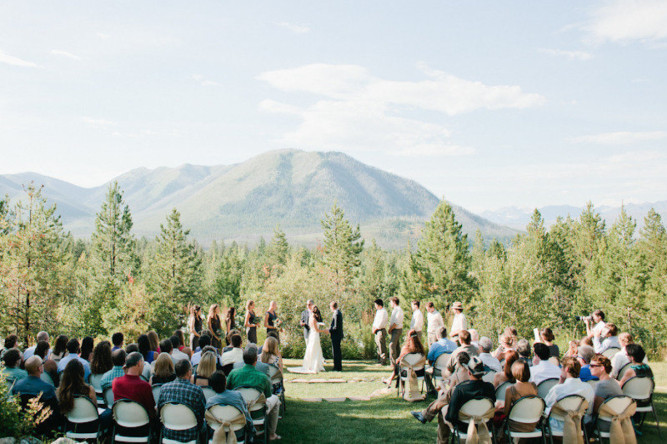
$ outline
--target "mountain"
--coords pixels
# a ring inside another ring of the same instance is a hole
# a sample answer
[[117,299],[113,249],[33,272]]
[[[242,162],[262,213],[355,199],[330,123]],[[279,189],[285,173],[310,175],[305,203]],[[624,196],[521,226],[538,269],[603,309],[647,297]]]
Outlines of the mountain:
[[[534,209],[511,207],[504,207],[496,210],[484,211],[481,216],[498,224],[520,230],[524,230],[531,218]],[[667,216],[667,201],[659,201],[637,204],[632,203],[622,205],[625,210],[637,223],[637,230],[644,226],[644,218],[648,213],[651,208],[663,216]],[[549,226],[556,222],[557,218],[561,217],[565,218],[569,216],[574,219],[577,219],[585,207],[579,207],[564,205],[559,206],[546,206],[538,209],[542,215],[547,226]],[[601,206],[595,208],[606,222],[607,226],[611,226],[618,217],[621,210],[621,206]]]
[[[348,219],[360,224],[364,238],[376,238],[379,244],[388,248],[406,247],[408,239],[415,240],[424,224],[439,202],[437,197],[417,183],[364,164],[340,152],[308,152],[293,150],[282,150],[265,153],[239,164],[223,166],[197,166],[187,164],[176,168],[134,169],[116,178],[132,211],[136,234],[153,237],[172,208],[177,208],[181,213],[184,226],[191,228],[193,236],[205,245],[214,239],[234,240],[254,243],[261,236],[269,239],[278,223],[293,241],[313,246],[321,236],[320,220],[336,201],[345,211]],[[108,184],[93,188],[83,188],[55,179],[31,173],[0,176],[0,195],[9,194],[10,198],[20,196],[22,185],[32,181],[45,185],[44,192],[48,199],[56,205],[66,228],[77,236],[89,236],[94,228],[94,218],[104,199]],[[454,205],[454,210],[465,231],[472,234],[479,228],[487,239],[496,238],[507,240],[517,232],[493,223]]]

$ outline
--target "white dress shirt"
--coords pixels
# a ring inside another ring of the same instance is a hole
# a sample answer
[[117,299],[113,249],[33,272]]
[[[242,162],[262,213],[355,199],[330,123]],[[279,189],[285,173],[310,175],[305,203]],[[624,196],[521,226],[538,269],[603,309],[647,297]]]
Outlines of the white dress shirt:
[[606,337],[601,342],[601,338],[597,336],[593,336],[594,352],[601,354],[607,350],[611,348],[621,348],[620,343],[617,336]]
[[230,364],[232,364],[243,361],[243,349],[239,348],[233,348],[225,352],[220,356],[220,364],[223,366]]
[[[549,413],[553,405],[560,399],[569,395],[579,395],[584,397],[589,403],[584,422],[590,422],[593,410],[594,398],[594,390],[590,384],[581,381],[579,378],[568,378],[561,384],[554,385],[545,398],[546,409],[545,414]],[[557,420],[550,418],[550,425],[553,431],[563,432],[563,421]]]
[[432,312],[427,312],[428,333],[436,334],[440,328],[444,327],[444,322],[441,314],[436,310]]
[[395,326],[394,329],[401,329],[403,328],[404,316],[403,310],[398,306],[393,308],[390,321],[388,326]]
[[387,311],[384,307],[376,311],[375,320],[374,318],[373,326],[371,326],[375,329],[386,329],[388,322],[388,315]]
[[450,335],[451,337],[451,332],[456,332],[456,334],[458,334],[457,332],[461,330],[466,330],[468,329],[468,325],[466,316],[462,313],[456,313],[453,320],[451,329],[450,330]]
[[478,356],[484,365],[493,371],[498,372],[502,372],[502,367],[498,359],[494,358],[490,353],[480,353]]
[[602,330],[606,327],[606,323],[603,321],[601,321],[596,324],[596,325],[592,327],[591,332],[594,337],[598,332],[602,333]]
[[529,381],[534,383],[538,386],[543,380],[554,378],[559,379],[561,375],[561,368],[547,360],[545,361],[540,360],[539,363],[530,367],[530,377]]
[[420,309],[418,309],[413,311],[412,319],[411,320],[410,329],[412,329],[416,331],[416,332],[420,332],[423,330],[424,320],[423,314]]

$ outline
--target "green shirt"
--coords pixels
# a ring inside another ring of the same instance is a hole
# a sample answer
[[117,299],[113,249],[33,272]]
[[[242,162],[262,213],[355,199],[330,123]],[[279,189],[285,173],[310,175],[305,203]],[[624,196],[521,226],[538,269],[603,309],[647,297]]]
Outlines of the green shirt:
[[270,380],[265,374],[259,371],[252,365],[245,364],[242,368],[232,370],[227,379],[227,389],[232,390],[241,387],[247,387],[254,388],[264,393],[266,399],[272,395],[272,388]]
[[28,375],[26,371],[17,367],[18,368],[3,368],[2,371],[8,379],[13,379],[11,380],[17,381],[27,377]]

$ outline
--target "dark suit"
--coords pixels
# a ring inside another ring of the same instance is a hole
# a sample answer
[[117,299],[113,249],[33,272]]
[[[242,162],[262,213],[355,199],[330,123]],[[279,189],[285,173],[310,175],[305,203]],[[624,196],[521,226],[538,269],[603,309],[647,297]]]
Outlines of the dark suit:
[[343,338],[343,317],[341,311],[338,309],[334,311],[329,332],[330,330],[334,364],[333,371],[342,371],[342,364],[341,341]]

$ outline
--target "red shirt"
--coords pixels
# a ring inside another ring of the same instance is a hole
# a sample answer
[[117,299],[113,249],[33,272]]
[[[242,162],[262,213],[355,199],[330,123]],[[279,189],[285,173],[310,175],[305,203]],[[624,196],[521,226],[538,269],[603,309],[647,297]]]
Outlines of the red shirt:
[[127,375],[115,378],[112,383],[112,391],[114,395],[114,402],[123,399],[128,399],[137,402],[143,406],[151,417],[155,412],[155,401],[153,397],[152,389],[149,383],[143,380],[139,376]]

